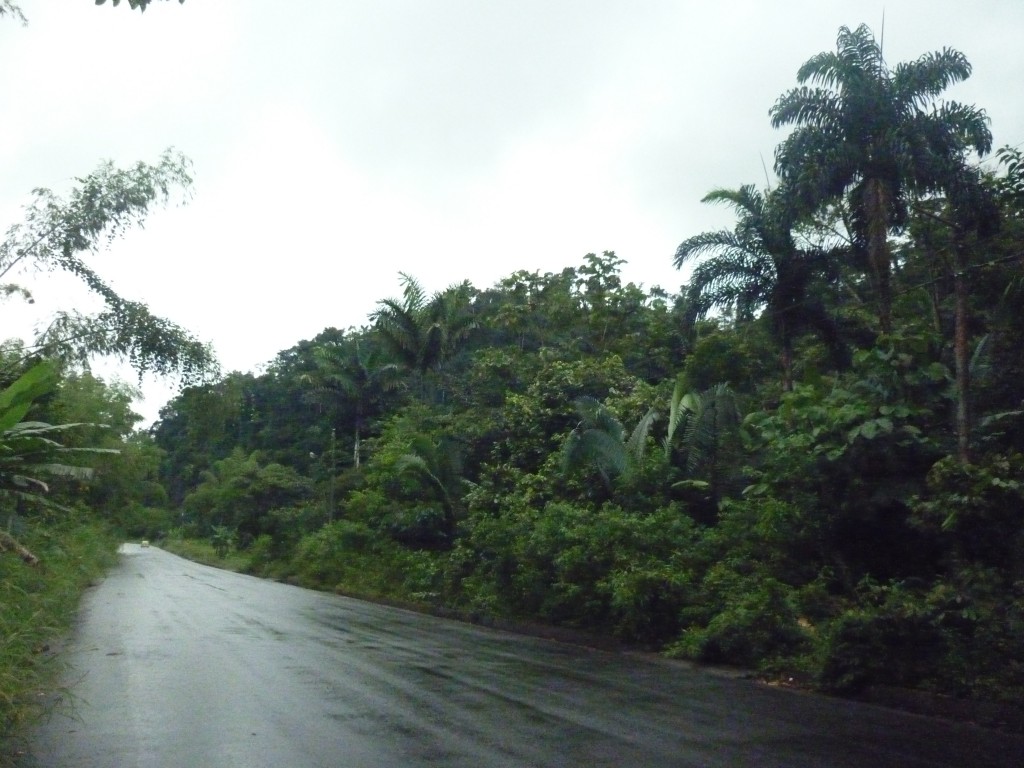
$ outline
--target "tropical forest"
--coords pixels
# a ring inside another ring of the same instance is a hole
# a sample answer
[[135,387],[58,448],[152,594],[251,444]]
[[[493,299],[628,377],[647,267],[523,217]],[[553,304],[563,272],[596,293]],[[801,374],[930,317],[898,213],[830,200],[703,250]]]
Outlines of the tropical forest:
[[[87,253],[188,182],[186,161],[175,156],[126,170],[102,166],[65,199],[44,192],[1,246],[0,269],[25,260],[78,277],[106,302],[101,315],[63,314],[40,339],[4,344],[0,401],[0,477],[4,507],[0,580],[5,610],[0,652],[20,661],[0,676],[5,728],[21,715],[11,706],[45,674],[39,648],[60,626],[43,608],[70,604],[110,561],[117,541],[146,539],[169,550],[262,577],[479,622],[546,628],[845,696],[887,686],[971,701],[1024,701],[1024,156],[1019,148],[997,146],[983,108],[947,100],[944,91],[972,74],[967,58],[951,48],[890,65],[870,28],[840,29],[835,49],[811,56],[766,114],[783,133],[770,184],[724,179],[703,201],[728,211],[733,223],[722,230],[679,232],[677,291],[625,282],[617,253],[568,254],[561,272],[513,272],[489,287],[464,282],[429,292],[430,265],[413,261],[358,328],[328,328],[281,351],[261,372],[218,372],[211,351],[173,324],[115,293],[87,264]],[[96,354],[118,355],[143,369],[184,373],[184,385],[149,430],[138,430],[131,389],[93,377],[86,362]]]

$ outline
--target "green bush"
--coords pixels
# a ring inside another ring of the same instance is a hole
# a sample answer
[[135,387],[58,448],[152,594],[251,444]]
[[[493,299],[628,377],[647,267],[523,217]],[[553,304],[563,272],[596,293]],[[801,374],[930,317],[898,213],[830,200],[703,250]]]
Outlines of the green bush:
[[246,572],[270,577],[274,571],[281,571],[279,556],[280,548],[271,536],[263,533],[251,543],[246,553],[248,557]]
[[813,650],[813,638],[801,623],[796,604],[796,594],[792,588],[762,573],[756,573],[746,577],[716,567],[704,582],[720,581],[722,607],[703,624],[697,623],[685,630],[679,641],[669,649],[670,655],[676,655],[711,663],[720,663],[765,670],[791,665],[794,659]]
[[236,545],[236,536],[234,531],[225,526],[214,526],[210,536],[210,542],[217,556],[220,558],[226,557],[231,548]]
[[426,550],[409,550],[379,536],[374,530],[364,524],[340,519],[301,539],[289,568],[302,584],[368,598],[383,598],[402,601],[436,603],[441,589],[441,573],[440,556]]
[[825,659],[818,680],[824,689],[842,693],[855,693],[872,684],[914,687],[935,676],[947,651],[944,637],[928,615],[909,604],[901,606],[888,605],[873,609],[853,609],[845,613],[831,626],[826,644]]
[[511,507],[498,516],[483,513],[472,518],[468,536],[459,542],[447,560],[446,579],[448,594],[469,610],[509,616],[528,616],[555,623],[608,632],[628,640],[659,646],[679,632],[679,612],[691,597],[690,571],[681,554],[691,549],[696,533],[692,521],[676,506],[665,507],[650,515],[637,515],[609,503],[596,510],[563,502],[550,502],[540,510],[523,505]]
[[939,538],[944,550],[952,555],[950,563],[954,568],[958,562],[972,562],[1001,569],[1009,579],[1024,578],[1024,561],[1020,556],[1024,540],[1024,456],[1014,452],[986,456],[975,464],[964,465],[954,457],[948,457],[936,462],[927,474],[927,492],[913,501],[912,523]]
[[297,546],[293,564],[296,573],[305,583],[332,588],[346,580],[353,570],[354,561],[364,561],[368,550],[373,546],[376,536],[367,525],[346,520],[337,520],[302,538]]

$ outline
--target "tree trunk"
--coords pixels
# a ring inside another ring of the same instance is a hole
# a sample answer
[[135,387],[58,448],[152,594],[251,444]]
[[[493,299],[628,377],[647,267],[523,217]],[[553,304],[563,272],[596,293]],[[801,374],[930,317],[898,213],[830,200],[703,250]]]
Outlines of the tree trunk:
[[954,288],[955,306],[954,349],[956,390],[957,396],[956,415],[957,451],[960,462],[965,465],[971,462],[970,444],[971,440],[971,427],[969,401],[970,395],[970,361],[968,333],[968,295],[965,272],[964,246],[961,233],[956,233],[954,237]]
[[782,382],[782,392],[793,392],[793,352],[791,340],[787,338],[783,341],[782,348],[782,365],[783,371]]
[[871,179],[866,182],[864,193],[864,214],[867,226],[868,256],[874,276],[877,293],[878,311],[881,334],[891,333],[891,257],[888,244],[888,191],[883,180]]

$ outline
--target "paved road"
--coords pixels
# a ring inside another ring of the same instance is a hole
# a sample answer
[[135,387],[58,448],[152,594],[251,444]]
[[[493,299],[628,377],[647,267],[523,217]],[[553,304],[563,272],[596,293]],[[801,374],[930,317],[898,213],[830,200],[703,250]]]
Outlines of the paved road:
[[125,545],[120,565],[88,596],[70,649],[77,717],[55,716],[37,732],[27,767],[293,768],[565,766],[659,768],[665,766],[709,766],[906,768],[1024,766],[1024,738],[892,712],[884,709],[766,687],[643,656],[607,653],[494,631],[207,568],[156,549]]

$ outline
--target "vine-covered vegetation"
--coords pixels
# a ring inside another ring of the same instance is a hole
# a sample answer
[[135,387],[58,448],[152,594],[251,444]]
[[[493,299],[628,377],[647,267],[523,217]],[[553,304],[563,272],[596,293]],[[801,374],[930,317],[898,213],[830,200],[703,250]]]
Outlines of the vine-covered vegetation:
[[[685,658],[747,667],[841,693],[880,684],[1012,702],[1024,697],[1024,255],[1024,159],[1017,148],[995,151],[984,112],[939,98],[971,70],[963,55],[948,49],[890,69],[869,29],[840,30],[836,51],[812,57],[769,113],[774,124],[794,128],[776,152],[777,186],[713,189],[706,200],[735,211],[733,228],[681,234],[674,260],[687,282],[676,292],[624,282],[616,253],[590,254],[558,273],[514,272],[489,288],[460,283],[432,294],[422,287],[431,265],[412,265],[360,328],[329,329],[278,354],[263,374],[235,373],[181,390],[149,434],[135,433],[130,391],[95,380],[79,366],[93,352],[116,352],[145,366],[197,374],[210,368],[209,350],[181,331],[117,296],[74,255],[110,226],[116,230],[166,192],[170,158],[115,221],[67,229],[64,242],[37,238],[32,216],[0,258],[33,258],[78,274],[107,301],[106,315],[66,320],[84,333],[43,338],[38,349],[8,345],[0,362],[0,498],[4,499],[3,588],[47,600],[37,569],[76,562],[69,521],[106,522],[124,536],[201,541],[255,573],[317,587],[483,617],[538,621],[606,635]],[[82,193],[104,196],[133,178],[104,167]],[[3,677],[0,696],[14,702],[37,682]],[[71,203],[47,198],[46,214],[80,211]],[[33,656],[38,642],[9,631]]]
[[977,161],[993,147],[987,119],[980,109],[938,100],[943,89],[971,73],[964,56],[948,49],[890,69],[869,29],[840,30],[836,52],[812,57],[797,75],[802,86],[782,95],[770,112],[776,125],[794,127],[776,154],[777,187],[718,189],[707,197],[736,211],[735,228],[686,236],[675,255],[676,266],[694,265],[688,283],[677,294],[623,282],[615,253],[593,254],[558,273],[515,272],[487,289],[463,283],[429,296],[415,276],[400,276],[401,296],[381,300],[363,329],[329,330],[280,353],[263,375],[232,373],[215,383],[186,390],[165,408],[153,435],[164,452],[161,470],[182,533],[247,553],[252,571],[325,588],[392,598],[480,615],[538,620],[607,634],[687,658],[751,667],[848,693],[879,682],[972,697],[1013,699],[1024,694],[1024,415],[1020,349],[1024,346],[1021,153],[1005,148],[984,171]]

